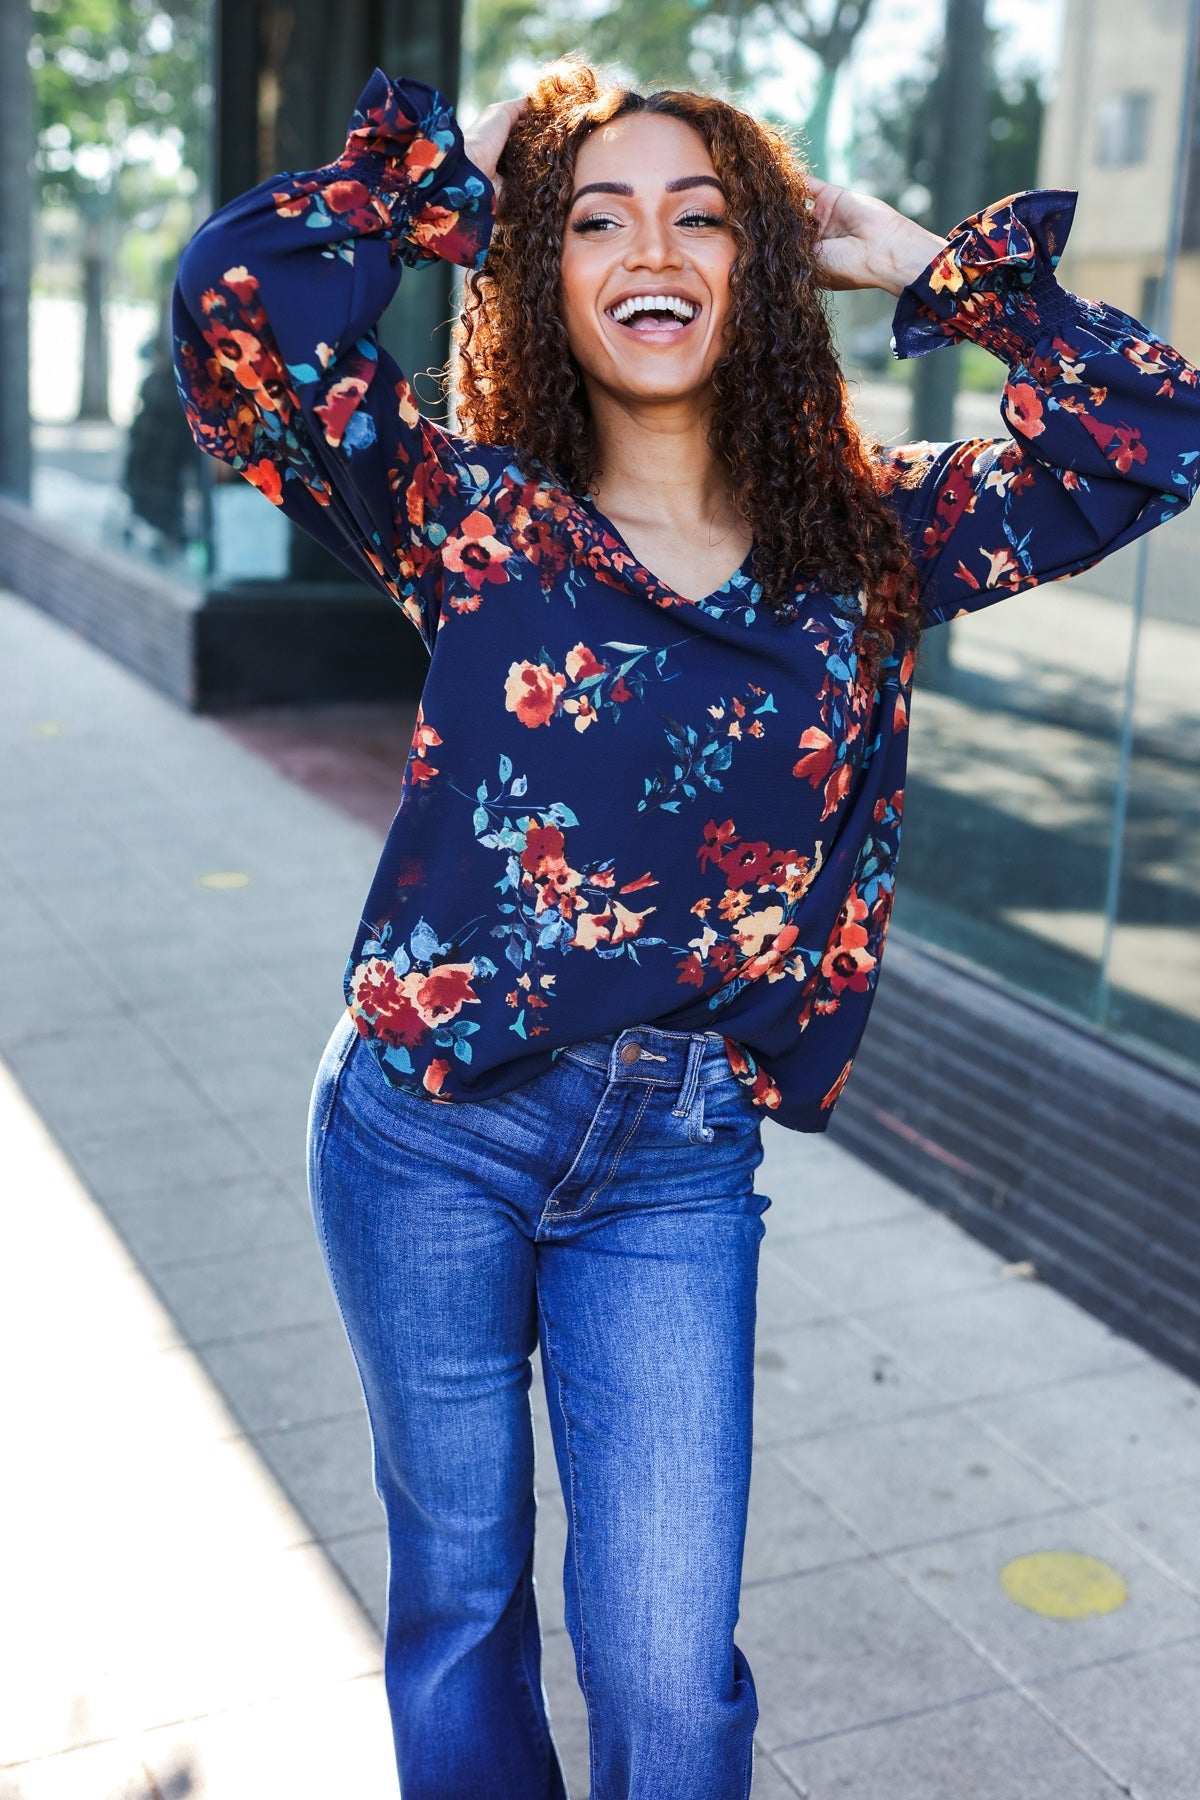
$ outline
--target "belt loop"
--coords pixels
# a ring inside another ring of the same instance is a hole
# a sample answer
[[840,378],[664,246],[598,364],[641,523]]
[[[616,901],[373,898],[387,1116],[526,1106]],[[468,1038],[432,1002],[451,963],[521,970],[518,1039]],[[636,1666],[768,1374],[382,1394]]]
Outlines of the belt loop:
[[701,1064],[705,1053],[704,1034],[690,1034],[687,1063],[677,1103],[672,1110],[673,1116],[685,1117],[689,1114],[694,1100],[699,1078]]

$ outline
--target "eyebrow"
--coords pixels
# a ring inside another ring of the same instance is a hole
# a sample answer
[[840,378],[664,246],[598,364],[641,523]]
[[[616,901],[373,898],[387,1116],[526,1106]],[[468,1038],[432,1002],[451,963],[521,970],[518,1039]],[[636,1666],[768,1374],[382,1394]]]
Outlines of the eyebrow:
[[[717,177],[705,175],[695,175],[675,178],[665,184],[665,191],[670,194],[706,185],[714,187],[724,196],[724,189]],[[572,195],[572,204],[584,195],[595,192],[611,194],[626,197],[633,197],[634,187],[628,182],[598,182],[587,183]]]

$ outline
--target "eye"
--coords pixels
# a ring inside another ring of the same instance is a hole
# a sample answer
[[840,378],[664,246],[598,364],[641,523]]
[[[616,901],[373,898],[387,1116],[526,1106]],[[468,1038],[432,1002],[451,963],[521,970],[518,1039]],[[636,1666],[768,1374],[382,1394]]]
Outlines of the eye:
[[571,226],[572,231],[578,233],[592,233],[603,230],[607,226],[616,226],[619,222],[609,217],[592,214],[577,220]]
[[677,223],[684,225],[695,225],[713,227],[722,226],[725,222],[725,216],[708,213],[693,211],[683,216]]

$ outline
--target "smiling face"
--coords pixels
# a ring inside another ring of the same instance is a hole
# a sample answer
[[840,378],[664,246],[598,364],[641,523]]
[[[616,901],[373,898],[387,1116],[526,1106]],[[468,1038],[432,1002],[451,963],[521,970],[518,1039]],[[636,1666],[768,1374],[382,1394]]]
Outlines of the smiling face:
[[713,368],[721,355],[730,307],[730,276],[736,249],[725,196],[703,137],[688,123],[669,115],[636,112],[593,130],[579,146],[561,259],[563,314],[571,352],[586,380],[627,401],[666,401],[708,396]]

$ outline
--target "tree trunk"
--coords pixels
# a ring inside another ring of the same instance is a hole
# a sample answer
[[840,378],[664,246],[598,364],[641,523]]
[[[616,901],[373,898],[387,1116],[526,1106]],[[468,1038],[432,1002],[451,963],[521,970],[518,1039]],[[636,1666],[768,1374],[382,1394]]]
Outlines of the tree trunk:
[[[987,39],[984,0],[947,0],[942,55],[929,113],[929,125],[933,135],[931,219],[934,231],[947,232],[990,198],[980,192],[987,127]],[[958,350],[952,345],[916,359],[913,372],[911,437],[944,443],[953,439],[955,403],[959,374]],[[936,686],[946,680],[951,663],[951,626],[943,625],[926,638],[921,657],[922,680]]]
[[104,313],[105,283],[105,263],[101,225],[92,219],[88,224],[82,261],[84,317],[79,408],[77,417],[81,420],[107,421],[109,417],[108,391],[109,373],[108,343]]

